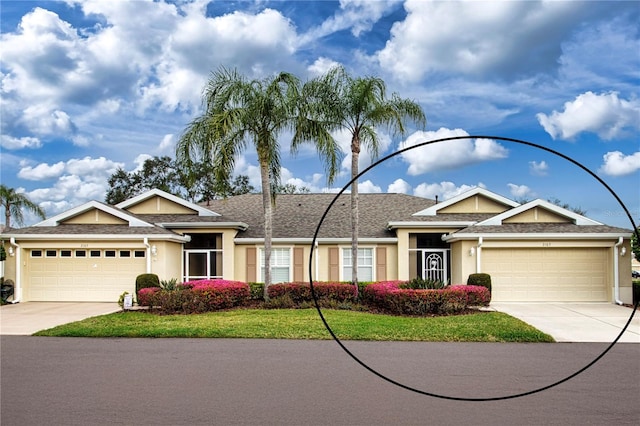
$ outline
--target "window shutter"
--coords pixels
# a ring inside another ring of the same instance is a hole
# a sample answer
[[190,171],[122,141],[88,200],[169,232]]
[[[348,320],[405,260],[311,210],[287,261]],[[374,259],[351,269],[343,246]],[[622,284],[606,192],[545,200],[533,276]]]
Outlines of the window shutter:
[[257,276],[257,249],[254,247],[246,247],[246,282],[256,282]]
[[304,247],[294,247],[293,252],[293,281],[300,282],[304,280]]
[[387,279],[386,251],[386,247],[376,247],[376,281],[383,281]]
[[328,277],[329,281],[339,281],[340,277],[339,262],[339,247],[331,247],[328,249],[329,257],[329,272]]

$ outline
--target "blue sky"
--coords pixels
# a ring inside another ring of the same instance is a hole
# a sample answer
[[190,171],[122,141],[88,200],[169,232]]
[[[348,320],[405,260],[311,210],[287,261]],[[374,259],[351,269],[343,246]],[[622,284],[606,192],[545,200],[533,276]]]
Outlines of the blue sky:
[[[173,155],[176,142],[188,122],[200,112],[200,94],[210,72],[221,66],[236,68],[249,77],[259,78],[282,71],[292,72],[305,81],[340,63],[354,75],[374,75],[384,79],[390,91],[420,103],[429,121],[425,130],[410,128],[403,138],[380,132],[382,157],[425,140],[458,135],[482,135],[521,139],[553,149],[579,162],[605,181],[623,201],[636,222],[640,224],[640,2],[525,2],[337,1],[103,1],[99,0],[52,2],[3,0],[1,4],[1,183],[24,191],[51,216],[92,199],[104,200],[108,177],[119,167],[132,172],[149,156]],[[361,192],[400,192],[444,200],[478,184],[509,198],[556,198],[587,211],[587,216],[608,224],[630,228],[630,223],[617,201],[592,176],[565,160],[538,149],[492,139],[472,139],[415,149],[382,164],[360,178]],[[312,149],[304,149],[294,158],[289,155],[289,135],[282,135],[283,181],[319,191],[328,191],[321,164]],[[248,175],[254,186],[260,187],[256,156],[249,151],[237,161],[237,173]],[[349,182],[348,134],[335,134],[345,151],[342,173],[332,190]],[[371,163],[371,155],[361,154],[361,170]]]

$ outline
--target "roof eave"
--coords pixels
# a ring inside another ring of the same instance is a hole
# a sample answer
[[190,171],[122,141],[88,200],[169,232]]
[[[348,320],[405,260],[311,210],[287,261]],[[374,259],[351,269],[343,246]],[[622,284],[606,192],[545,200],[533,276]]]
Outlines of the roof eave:
[[630,238],[632,233],[614,232],[592,233],[569,233],[560,232],[556,233],[455,233],[443,237],[442,240],[449,243],[464,240],[478,240],[478,238],[483,238],[483,240],[492,239],[502,239],[525,240],[541,239],[550,240],[589,239],[607,239]]

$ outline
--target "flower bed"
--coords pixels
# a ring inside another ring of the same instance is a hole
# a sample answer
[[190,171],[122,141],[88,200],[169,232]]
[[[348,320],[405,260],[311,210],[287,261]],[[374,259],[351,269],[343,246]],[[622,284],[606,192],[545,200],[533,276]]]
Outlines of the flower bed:
[[399,287],[404,283],[400,281],[391,281],[371,284],[365,287],[362,293],[363,302],[371,306],[387,312],[403,315],[444,315],[460,313],[470,306],[488,305],[490,298],[486,287],[457,285],[438,290],[426,289],[404,289]]
[[139,290],[138,299],[138,305],[151,307],[167,313],[200,313],[231,308],[242,305],[250,299],[250,292],[248,284],[237,281],[219,280],[213,279],[187,282],[178,286],[176,290],[165,290],[157,288],[147,288]]
[[[291,305],[288,307],[303,306],[307,306],[314,302],[310,284],[307,282],[293,282],[291,283],[280,283],[269,286],[268,290],[268,294],[272,304],[276,306],[283,305]],[[356,302],[356,291],[354,286],[348,283],[334,282],[314,282],[313,286],[314,292],[320,304],[323,305],[338,303],[349,303]]]

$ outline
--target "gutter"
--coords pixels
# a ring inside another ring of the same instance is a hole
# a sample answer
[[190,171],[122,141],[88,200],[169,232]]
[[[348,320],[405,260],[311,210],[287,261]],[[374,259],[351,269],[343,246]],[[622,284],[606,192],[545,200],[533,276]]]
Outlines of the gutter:
[[618,242],[614,246],[614,300],[615,304],[620,305],[624,304],[619,297],[620,290],[619,285],[619,253],[618,249],[623,243],[623,238],[619,236]]
[[21,273],[21,249],[19,245],[15,241],[15,237],[10,237],[10,242],[11,246],[15,247],[15,262],[16,267],[15,268],[16,272],[14,292],[12,304],[19,303],[22,298]]
[[481,255],[483,242],[483,238],[481,235],[478,239],[478,241],[476,251],[476,271],[477,273],[481,273]]
[[143,242],[143,243],[146,248],[146,273],[149,274],[151,273],[151,246],[148,241],[148,237],[144,237]]

